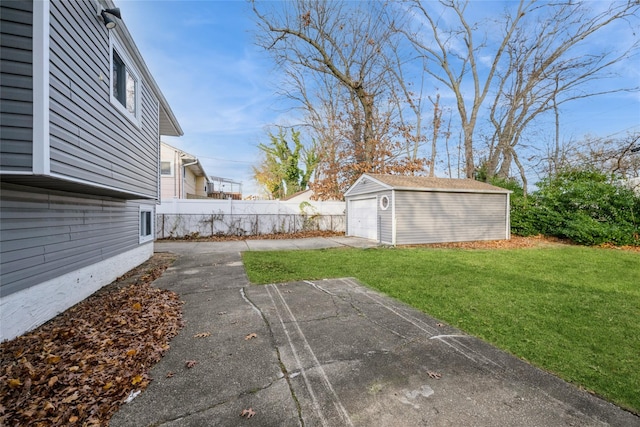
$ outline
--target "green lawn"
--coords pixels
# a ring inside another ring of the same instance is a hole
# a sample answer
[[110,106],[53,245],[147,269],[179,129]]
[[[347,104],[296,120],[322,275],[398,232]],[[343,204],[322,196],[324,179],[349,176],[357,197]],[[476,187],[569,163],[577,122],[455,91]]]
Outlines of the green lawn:
[[244,252],[243,258],[250,280],[255,283],[274,283],[297,280],[343,277],[354,277],[363,283],[411,305],[435,317],[494,344],[538,366],[636,413],[640,413],[640,254],[616,250],[567,246],[550,248],[499,250],[469,250],[414,248],[345,249],[275,252]]

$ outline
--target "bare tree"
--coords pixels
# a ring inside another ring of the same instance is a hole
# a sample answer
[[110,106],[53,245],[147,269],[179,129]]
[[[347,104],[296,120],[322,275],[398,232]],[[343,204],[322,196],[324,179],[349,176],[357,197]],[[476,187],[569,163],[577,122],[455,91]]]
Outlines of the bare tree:
[[[503,24],[504,37],[497,45],[490,61],[491,65],[486,75],[482,75],[478,62],[484,46],[483,34],[478,30],[479,26],[469,22],[465,14],[468,3],[455,0],[442,0],[438,3],[447,11],[452,11],[456,25],[447,25],[442,21],[443,11],[432,9],[430,3],[417,0],[410,0],[411,8],[425,23],[413,31],[410,25],[397,27],[398,31],[406,35],[411,42],[429,61],[425,71],[452,91],[454,96],[463,134],[466,178],[473,178],[475,172],[473,138],[479,114],[491,87],[499,64],[512,35],[518,27],[519,22],[533,2],[521,0],[514,14],[508,17]],[[464,85],[470,78],[473,89],[471,94],[465,93]],[[476,45],[476,37],[482,40]],[[461,47],[453,47],[461,41]]]
[[556,175],[560,171],[568,169],[594,169],[617,179],[626,179],[640,177],[640,131],[630,131],[622,136],[612,136],[603,138],[588,136],[581,140],[560,141],[557,147],[554,142],[548,144],[544,153],[537,157],[538,161],[534,168],[540,177],[547,177]]
[[345,187],[349,185],[363,172],[413,172],[422,170],[425,162],[417,155],[423,141],[421,119],[421,92],[417,95],[411,91],[402,66],[408,59],[403,56],[397,42],[397,35],[389,23],[393,18],[382,2],[356,3],[345,1],[297,0],[290,2],[264,4],[252,1],[259,28],[257,35],[258,44],[270,52],[279,67],[286,75],[285,96],[296,101],[304,112],[303,122],[314,129],[320,150],[320,159],[314,189],[325,197],[341,197]]
[[552,100],[559,104],[599,93],[580,90],[596,79],[602,78],[612,65],[628,57],[637,44],[617,55],[610,52],[593,54],[574,51],[612,23],[627,19],[637,19],[638,1],[615,2],[604,12],[593,14],[588,12],[584,2],[565,0],[550,2],[523,0],[508,4],[501,17],[473,21],[473,16],[478,10],[469,11],[471,2],[456,0],[441,0],[437,3],[418,0],[409,0],[410,19],[397,27],[428,61],[426,72],[437,81],[445,85],[454,96],[463,137],[466,178],[473,178],[475,172],[474,135],[480,116],[488,110],[495,132],[488,161],[492,173],[507,174],[513,161],[524,174],[524,169],[515,151],[523,132],[535,117],[552,108]]
[[614,177],[624,179],[640,177],[640,131],[631,132],[622,137],[614,138],[587,138],[583,141],[581,149],[577,151],[576,158],[578,165],[584,167],[591,167],[605,173],[610,174]]
[[548,111],[553,111],[555,120],[555,148],[558,155],[560,134],[560,106],[574,100],[615,92],[639,90],[636,88],[617,88],[597,91],[592,89],[595,81],[611,77],[612,66],[629,57],[638,47],[638,41],[617,51],[611,48],[600,53],[584,46],[603,29],[615,22],[632,17],[639,9],[638,4],[613,2],[606,10],[599,13],[591,13],[582,2],[546,3],[537,10],[534,17],[527,22],[523,20],[507,44],[504,71],[498,70],[495,77],[499,87],[490,108],[490,120],[494,128],[494,135],[488,161],[488,172],[490,176],[494,174],[504,178],[509,176],[512,162],[517,165],[522,179],[526,180],[525,172],[521,166],[516,148],[525,130],[538,116]]
[[373,162],[373,145],[375,138],[375,101],[383,86],[386,69],[380,61],[381,46],[389,39],[390,35],[379,15],[368,13],[363,9],[349,7],[346,3],[309,0],[298,0],[284,4],[285,8],[278,13],[273,9],[268,13],[259,11],[256,1],[252,2],[261,30],[258,39],[259,44],[272,53],[278,64],[332,77],[335,83],[350,95],[362,116],[354,130],[354,142],[357,147],[358,159],[364,162]]

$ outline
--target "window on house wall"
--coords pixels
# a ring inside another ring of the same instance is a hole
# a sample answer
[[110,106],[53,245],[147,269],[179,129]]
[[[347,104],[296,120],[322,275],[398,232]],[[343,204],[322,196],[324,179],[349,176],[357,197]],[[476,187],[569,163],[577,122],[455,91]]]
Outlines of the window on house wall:
[[134,115],[136,114],[136,107],[137,81],[136,79],[127,68],[124,62],[120,57],[118,53],[114,49],[113,54],[113,66],[112,70],[113,86],[113,95],[129,112]]
[[140,206],[140,216],[139,225],[140,231],[139,238],[139,242],[142,243],[153,240],[154,236],[153,229],[154,231],[153,222],[153,209],[150,207]]
[[133,66],[132,62],[126,54],[126,52],[118,40],[113,35],[111,38],[111,62],[110,97],[112,104],[116,106],[122,113],[139,126],[140,124],[140,80],[139,75]]
[[164,175],[169,176],[173,175],[172,170],[172,163],[169,161],[161,161],[160,163],[161,171],[161,175]]

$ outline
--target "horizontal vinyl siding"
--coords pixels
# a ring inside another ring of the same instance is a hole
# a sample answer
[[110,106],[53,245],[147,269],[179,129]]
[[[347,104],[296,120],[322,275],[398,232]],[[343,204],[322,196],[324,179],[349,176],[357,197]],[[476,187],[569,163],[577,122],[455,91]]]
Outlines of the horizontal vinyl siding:
[[1,274],[0,293],[4,296],[89,265],[138,247],[139,231],[139,204],[135,202],[81,196],[70,193],[55,192],[3,183],[0,194],[0,215],[2,219],[0,226],[0,262]]
[[122,113],[110,102],[109,81],[111,75],[109,60],[109,33],[95,15],[95,4],[87,0],[68,2],[51,2],[50,55],[50,152],[52,173],[129,192],[141,194],[154,198],[158,197],[158,163],[159,147],[158,124],[158,101],[142,79],[139,83],[141,126],[137,126]]
[[396,200],[397,244],[411,244],[506,239],[506,224],[506,194],[461,193],[396,191]]
[[[385,244],[393,244],[393,206],[392,191],[388,190],[378,194],[377,201],[378,207],[377,207],[379,218],[378,222],[380,227],[379,234],[379,241]],[[387,196],[389,200],[389,206],[386,210],[382,210],[380,201],[383,196]]]
[[386,188],[379,184],[374,182],[369,179],[365,180],[361,181],[349,190],[349,197],[357,195],[378,192]]
[[33,64],[32,56],[33,40],[33,3],[29,1],[7,1],[3,0],[0,4],[0,61],[2,65],[0,69],[0,138],[0,170],[7,171],[18,171],[27,172],[32,170],[33,134]]

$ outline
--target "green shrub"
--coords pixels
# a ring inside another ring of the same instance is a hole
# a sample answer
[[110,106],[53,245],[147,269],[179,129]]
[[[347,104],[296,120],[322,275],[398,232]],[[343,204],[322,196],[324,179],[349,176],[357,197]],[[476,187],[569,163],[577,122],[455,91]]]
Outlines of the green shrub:
[[593,170],[572,170],[561,171],[557,176],[544,179],[538,183],[538,190],[527,197],[523,195],[522,188],[515,180],[493,179],[492,184],[512,190],[511,201],[511,230],[513,234],[524,236],[540,234],[570,239],[577,243],[585,245],[596,245],[607,243],[618,245],[640,245],[640,197],[634,194],[632,190],[615,184],[606,174]]
[[493,185],[513,191],[510,196],[510,210],[511,232],[516,235],[523,236],[527,236],[541,234],[535,225],[535,215],[529,198],[525,197],[523,188],[517,180],[493,177],[490,182]]

